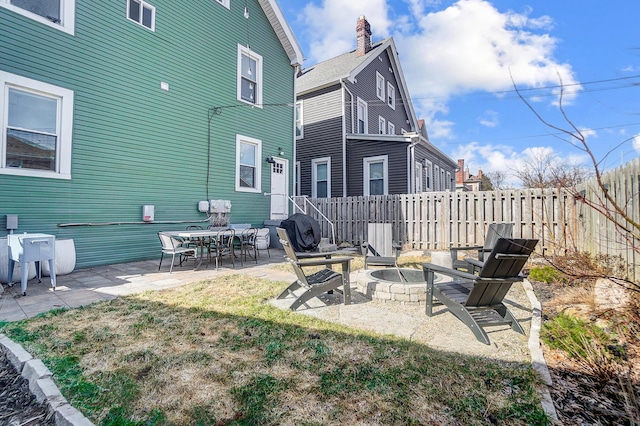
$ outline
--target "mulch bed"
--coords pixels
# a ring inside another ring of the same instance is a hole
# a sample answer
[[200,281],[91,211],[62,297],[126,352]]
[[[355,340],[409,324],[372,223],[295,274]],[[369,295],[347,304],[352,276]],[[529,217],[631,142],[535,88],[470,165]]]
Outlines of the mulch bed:
[[0,425],[33,426],[41,426],[55,425],[53,417],[53,412],[49,412],[45,404],[39,404],[29,389],[28,381],[19,374],[8,360],[4,351],[0,350]]

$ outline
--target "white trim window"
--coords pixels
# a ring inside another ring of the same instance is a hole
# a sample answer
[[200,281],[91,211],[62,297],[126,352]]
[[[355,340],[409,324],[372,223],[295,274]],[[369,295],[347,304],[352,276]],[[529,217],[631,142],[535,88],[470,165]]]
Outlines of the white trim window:
[[331,157],[323,157],[311,160],[312,166],[312,198],[331,198]]
[[379,134],[385,134],[386,132],[386,120],[381,116],[379,116]]
[[387,84],[387,103],[391,108],[395,110],[396,102],[395,92],[395,88],[389,81]]
[[440,181],[440,169],[438,165],[435,165],[434,168],[434,181],[433,183],[434,187],[434,191],[439,191],[441,190]]
[[217,2],[228,9],[230,9],[230,0],[216,0]]
[[441,169],[441,190],[443,191],[447,189],[447,183],[445,179],[445,170],[443,169]]
[[427,191],[429,191],[433,190],[433,184],[432,186],[433,180],[433,166],[431,161],[427,160],[425,160],[425,167],[424,165],[425,171],[425,187]]
[[73,125],[74,91],[38,81],[0,71],[0,174],[6,174],[37,177],[71,179],[72,131]]
[[153,31],[155,31],[155,7],[143,0],[127,0],[127,19],[132,21]]
[[241,192],[252,192],[257,193],[261,192],[261,178],[262,172],[261,168],[262,146],[262,141],[260,140],[240,135],[236,135],[236,165],[235,190]]
[[415,193],[419,193],[423,192],[423,177],[424,175],[423,170],[423,166],[422,162],[415,162]]
[[379,99],[383,101],[385,100],[385,80],[383,76],[378,72],[376,70],[376,94]]
[[74,35],[75,15],[75,0],[0,0],[0,6],[56,29]]
[[254,105],[261,108],[262,107],[263,69],[263,60],[262,56],[241,45],[238,45],[238,51],[237,66],[238,70],[237,81],[237,100]]
[[444,189],[452,190],[453,188],[453,182],[451,176],[451,172],[447,171],[446,174],[446,188]]
[[395,125],[393,123],[389,122],[388,123],[388,129],[387,133],[390,135],[395,135]]
[[388,194],[388,155],[381,155],[383,156],[367,157],[363,158],[364,180],[364,196],[377,195],[384,195]]
[[301,180],[301,165],[300,161],[296,161],[294,167],[294,175],[295,179],[294,186],[294,192],[295,196],[300,196],[301,194],[300,184]]
[[304,138],[303,110],[303,101],[296,101],[295,108],[295,135],[296,139],[300,139]]
[[359,97],[357,100],[357,126],[356,133],[363,134],[368,134],[368,106],[366,102]]

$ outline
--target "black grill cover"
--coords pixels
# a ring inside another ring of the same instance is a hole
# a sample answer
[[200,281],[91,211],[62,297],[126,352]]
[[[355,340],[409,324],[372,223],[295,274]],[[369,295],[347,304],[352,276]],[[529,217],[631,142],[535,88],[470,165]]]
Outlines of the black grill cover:
[[286,230],[292,245],[294,251],[301,252],[314,250],[317,247],[321,240],[321,231],[319,223],[315,219],[308,215],[297,213],[281,222],[280,227]]

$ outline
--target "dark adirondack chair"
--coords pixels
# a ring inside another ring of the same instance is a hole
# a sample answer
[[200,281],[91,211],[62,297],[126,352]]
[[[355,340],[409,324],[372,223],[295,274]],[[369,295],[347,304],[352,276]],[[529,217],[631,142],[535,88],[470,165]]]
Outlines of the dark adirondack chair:
[[477,251],[477,260],[483,262],[485,257],[493,248],[496,242],[500,238],[512,238],[513,234],[513,223],[492,223],[488,225],[486,237],[483,246],[451,247],[450,251],[452,259],[452,269],[463,270],[472,273],[474,272],[474,266],[469,264],[468,259],[469,258],[459,259],[459,252]]
[[[493,250],[485,258],[484,263],[479,263],[480,269],[478,275],[452,269],[429,263],[424,263],[423,267],[427,288],[426,315],[433,316],[432,307],[437,304],[443,304],[459,319],[470,328],[478,340],[486,344],[490,344],[490,340],[482,327],[508,324],[515,331],[525,334],[523,329],[502,301],[514,282],[518,282],[524,279],[521,271],[534,249],[538,240],[532,239],[513,239],[499,238],[495,243]],[[444,280],[439,282],[435,282],[435,273],[450,277],[451,281]],[[440,303],[434,302],[436,298]]]
[[364,267],[366,270],[370,266],[398,267],[397,261],[402,245],[395,243],[392,239],[392,224],[388,223],[367,223],[368,240],[362,244],[362,254],[364,257]]
[[[287,231],[281,227],[276,229],[280,241],[285,251],[285,258],[292,266],[298,278],[282,292],[277,299],[283,299],[290,296],[296,297],[290,308],[293,312],[299,307],[311,299],[320,295],[334,290],[342,292],[344,299],[344,305],[351,304],[350,282],[349,278],[351,257],[327,258],[318,258],[298,259],[290,241]],[[317,272],[307,274],[302,268],[324,266],[325,268]],[[340,264],[342,268],[342,273],[333,270],[328,267],[335,264]]]

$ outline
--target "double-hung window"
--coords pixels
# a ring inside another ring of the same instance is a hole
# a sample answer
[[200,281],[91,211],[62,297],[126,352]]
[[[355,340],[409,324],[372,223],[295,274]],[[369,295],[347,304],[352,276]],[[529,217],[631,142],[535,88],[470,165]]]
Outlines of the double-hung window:
[[383,101],[385,100],[385,80],[383,76],[378,72],[376,72],[376,94],[379,99]]
[[222,5],[228,9],[230,8],[230,0],[216,0],[218,3]]
[[74,92],[70,90],[0,71],[0,159],[0,174],[6,174],[41,177],[71,179],[71,154]]
[[304,138],[303,123],[303,101],[298,101],[295,105],[295,133],[296,139],[300,139]]
[[425,160],[425,176],[426,190],[429,191],[434,189],[432,186],[432,176],[433,166],[431,162],[427,160]]
[[387,103],[391,108],[395,109],[396,102],[395,95],[395,87],[389,82],[387,85]]
[[381,116],[379,116],[379,134],[385,134],[386,132],[386,120]]
[[236,191],[245,192],[261,192],[261,155],[262,141],[237,134],[236,139]]
[[155,7],[143,0],[127,0],[127,18],[155,32]]
[[367,157],[363,159],[364,179],[364,196],[377,195],[384,195],[388,194],[388,155],[383,155],[384,156]]
[[262,105],[262,78],[263,60],[262,56],[241,45],[238,45],[238,63],[237,99],[241,101],[261,107]]
[[0,6],[12,10],[17,13],[52,27],[74,35],[75,8],[75,0],[0,0]]
[[330,187],[331,183],[331,161],[330,157],[312,159],[312,198],[331,198],[331,191]]
[[422,162],[415,162],[415,193],[419,193],[423,192],[423,166]]
[[368,106],[366,102],[358,97],[357,104],[357,129],[356,133],[363,134],[368,134]]
[[391,135],[395,135],[395,125],[393,123],[389,122],[388,123],[388,131],[387,133]]

